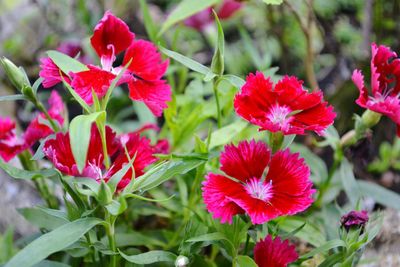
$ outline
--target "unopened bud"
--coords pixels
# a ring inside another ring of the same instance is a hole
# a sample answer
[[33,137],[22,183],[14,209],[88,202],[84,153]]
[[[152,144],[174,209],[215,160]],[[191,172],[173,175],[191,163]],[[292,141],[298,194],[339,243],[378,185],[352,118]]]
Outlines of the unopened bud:
[[22,68],[19,68],[13,63],[9,60],[7,58],[3,57],[0,61],[1,64],[7,76],[15,88],[21,91],[24,86],[30,86],[30,83],[25,72]]
[[112,194],[110,189],[108,185],[102,180],[100,186],[99,191],[97,197],[97,199],[100,205],[104,205],[104,206],[112,202]]
[[348,231],[352,228],[361,228],[362,231],[369,219],[368,212],[364,210],[361,211],[352,211],[342,216],[341,220],[340,220],[342,228],[343,227]]
[[368,128],[370,128],[376,125],[379,121],[381,117],[381,114],[375,112],[370,110],[366,110],[363,114],[361,118],[364,125]]
[[189,260],[186,256],[180,255],[179,255],[176,260],[175,263],[175,267],[187,267],[189,264]]

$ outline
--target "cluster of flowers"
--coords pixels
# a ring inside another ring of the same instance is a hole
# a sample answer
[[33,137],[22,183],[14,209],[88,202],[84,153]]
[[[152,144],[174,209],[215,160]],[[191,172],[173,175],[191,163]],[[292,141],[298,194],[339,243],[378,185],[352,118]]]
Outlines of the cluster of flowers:
[[[211,173],[207,174],[202,189],[204,202],[208,211],[223,223],[231,223],[234,215],[245,214],[249,216],[253,224],[262,224],[280,216],[292,215],[306,210],[313,202],[312,196],[315,191],[312,187],[309,168],[298,154],[291,153],[289,149],[274,151],[265,142],[252,140],[239,142],[238,146],[226,145],[220,157],[221,171],[225,174]],[[156,116],[160,116],[171,97],[171,89],[163,78],[168,66],[168,61],[163,61],[155,45],[147,41],[134,39],[134,35],[123,21],[114,16],[107,11],[94,30],[91,43],[101,62],[101,66],[87,65],[87,70],[75,73],[63,73],[50,58],[42,59],[40,76],[44,78],[43,87],[50,88],[63,81],[69,84],[88,105],[93,105],[93,91],[99,99],[104,97],[113,80],[126,66],[126,70],[117,84],[127,83],[130,91],[129,96],[136,101],[143,101]],[[260,131],[268,131],[281,137],[294,134],[303,135],[311,130],[321,136],[328,126],[332,124],[336,116],[332,106],[323,100],[322,91],[309,92],[303,88],[303,82],[294,77],[285,76],[275,84],[260,72],[248,75],[244,86],[234,99],[234,107],[238,115],[253,124],[259,126]],[[134,157],[133,166],[125,175],[118,185],[119,190],[124,188],[130,180],[143,174],[145,168],[157,160],[155,153],[168,153],[168,141],[161,140],[153,146],[146,137],[139,136],[142,131],[153,128],[157,130],[155,125],[149,125],[133,133],[117,135],[110,127],[106,127],[106,136],[107,150],[111,160],[111,166],[107,169],[103,163],[105,157],[99,130],[93,124],[86,163],[81,173],[78,169],[71,150],[69,133],[58,132],[44,143],[43,150],[45,156],[64,174],[79,177],[90,177],[99,181],[106,181]],[[359,105],[389,117],[400,126],[399,101],[400,84],[395,83],[400,74],[400,62],[395,53],[385,46],[377,46],[373,44],[371,67],[373,96],[369,97],[360,71],[356,70],[353,75],[353,81],[360,90],[360,97],[356,100]],[[46,115],[41,113],[31,123],[21,138],[15,134],[15,123],[8,118],[0,119],[0,156],[7,161],[23,151],[28,149],[36,142],[54,133],[50,127],[42,123],[41,119],[46,120]],[[267,236],[256,244],[254,251],[255,260],[259,266],[284,266],[298,259],[295,247],[277,237]],[[64,122],[64,105],[59,95],[54,91],[50,95],[48,115],[61,126]],[[356,224],[364,224],[369,217],[363,212],[347,215],[342,222],[346,228]],[[113,67],[117,55],[124,51],[123,66]]]

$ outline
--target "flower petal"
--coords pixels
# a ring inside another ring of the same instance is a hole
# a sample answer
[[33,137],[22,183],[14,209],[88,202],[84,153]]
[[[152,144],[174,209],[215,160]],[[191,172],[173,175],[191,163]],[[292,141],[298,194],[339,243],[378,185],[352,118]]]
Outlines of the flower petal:
[[169,64],[169,60],[162,61],[161,54],[157,51],[157,47],[152,43],[148,41],[143,40],[139,40],[133,42],[126,52],[124,58],[123,65],[127,65],[130,60],[131,62],[128,68],[128,70],[138,77],[143,80],[150,81],[160,80],[165,73],[167,69]]
[[165,80],[159,80],[150,82],[141,80],[133,80],[128,83],[129,91],[130,98],[133,100],[140,101],[144,102],[146,105],[152,112],[155,116],[161,116],[164,109],[168,106],[166,102],[171,101],[171,91],[170,87]]
[[233,216],[239,214],[243,214],[244,210],[241,208],[230,199],[230,196],[238,194],[243,194],[245,188],[240,184],[229,179],[221,175],[211,173],[206,176],[206,179],[203,183],[202,192],[203,199],[208,211],[213,214],[213,218],[219,218],[223,224],[227,222],[232,223]]
[[103,70],[95,66],[89,65],[88,64],[89,70],[71,74],[72,78],[71,86],[77,93],[88,105],[92,105],[93,101],[92,90],[96,93],[97,97],[100,99],[105,96],[113,80],[117,76],[112,73],[108,71]]
[[264,142],[249,141],[251,142],[244,141],[240,142],[238,146],[230,145],[225,146],[224,150],[221,154],[220,163],[221,161],[221,170],[225,172],[228,175],[244,182],[248,179],[255,177],[261,177],[270,160],[271,151]]
[[3,118],[0,117],[0,157],[7,162],[13,158],[22,151],[26,148],[23,141],[19,139],[16,135],[15,130],[15,122],[8,118],[9,117]]
[[254,248],[254,259],[259,267],[286,267],[290,263],[296,261],[299,257],[295,249],[295,246],[289,244],[288,240],[282,241],[278,235],[274,240],[269,234],[265,239],[262,239],[258,242],[256,244]]
[[90,40],[93,47],[96,52],[101,59],[111,61],[111,65],[114,60],[116,55],[117,55],[129,47],[134,39],[134,35],[129,29],[126,23],[120,19],[114,16],[110,11],[106,11],[102,19],[99,21],[94,30],[94,33]]
[[43,80],[42,84],[44,88],[49,88],[54,86],[63,81],[63,79],[68,83],[70,83],[70,80],[68,76],[60,70],[56,64],[49,58],[43,58],[39,60],[41,61],[40,67],[41,69],[39,73],[39,76],[43,78]]

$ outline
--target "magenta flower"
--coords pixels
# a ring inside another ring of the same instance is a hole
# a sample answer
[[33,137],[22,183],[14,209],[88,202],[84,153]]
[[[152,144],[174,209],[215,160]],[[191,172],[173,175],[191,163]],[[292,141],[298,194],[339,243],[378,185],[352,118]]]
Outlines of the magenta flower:
[[254,247],[254,259],[259,267],[286,267],[290,263],[296,261],[299,257],[295,249],[295,246],[289,244],[288,240],[282,241],[279,236],[274,239],[273,240],[271,236],[267,236],[264,240],[260,240]]
[[[249,215],[253,224],[262,224],[279,216],[292,215],[303,211],[309,207],[313,201],[312,194],[316,191],[312,189],[312,183],[309,178],[310,174],[309,168],[305,165],[304,160],[299,158],[297,154],[291,154],[289,150],[279,151],[271,156],[271,151],[265,143],[253,141],[241,141],[238,146],[226,145],[220,159],[221,169],[226,175],[210,173],[206,176],[202,189],[204,202],[209,212],[213,214],[213,218],[220,218],[222,223],[231,222],[234,215],[241,214]],[[262,178],[265,170],[268,173]]]
[[359,69],[354,70],[352,77],[353,82],[358,88],[360,92],[359,98],[355,102],[362,107],[389,117],[397,126],[397,135],[400,136],[400,102],[399,98],[400,94],[400,60],[395,52],[394,52],[388,47],[382,45],[377,46],[374,42],[371,46],[372,55],[371,64],[371,95],[369,95],[368,90],[364,83],[364,77]]

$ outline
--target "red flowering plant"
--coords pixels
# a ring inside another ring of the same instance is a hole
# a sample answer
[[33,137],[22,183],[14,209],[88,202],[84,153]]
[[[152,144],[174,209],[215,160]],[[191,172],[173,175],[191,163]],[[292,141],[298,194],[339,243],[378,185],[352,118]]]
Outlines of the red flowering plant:
[[[369,110],[357,117],[354,128],[341,137],[332,124],[338,114],[320,88],[307,89],[305,82],[292,75],[279,76],[270,69],[261,69],[242,76],[226,72],[224,31],[219,19],[227,19],[247,4],[241,1],[182,1],[169,15],[159,31],[150,14],[146,1],[140,1],[143,19],[150,41],[138,38],[131,30],[136,28],[107,10],[95,26],[88,46],[66,43],[40,59],[39,79],[32,85],[25,72],[4,57],[1,62],[6,74],[19,93],[0,99],[29,101],[38,111],[24,131],[9,117],[0,117],[0,167],[12,177],[32,181],[45,201],[43,205],[21,209],[21,214],[41,230],[28,245],[22,248],[6,262],[5,267],[34,266],[234,266],[238,267],[331,266],[356,266],[366,246],[379,233],[380,217],[366,206],[364,198],[371,197],[380,203],[385,189],[355,178],[352,167],[344,152],[365,137],[378,122],[381,114],[391,118],[398,126],[398,94],[397,77],[400,71],[396,54],[385,46],[372,45],[371,77],[372,97],[368,93],[361,71],[354,71],[353,80],[361,95],[355,103]],[[168,35],[168,29],[181,22],[194,28],[214,27],[216,45],[208,66],[180,54]],[[328,145],[333,153],[329,167],[315,152]]]

